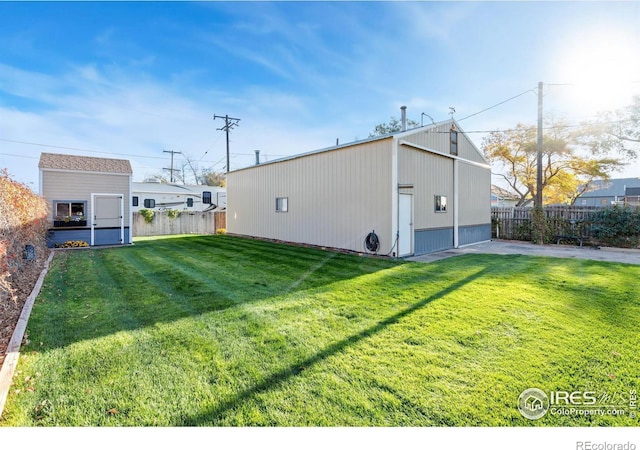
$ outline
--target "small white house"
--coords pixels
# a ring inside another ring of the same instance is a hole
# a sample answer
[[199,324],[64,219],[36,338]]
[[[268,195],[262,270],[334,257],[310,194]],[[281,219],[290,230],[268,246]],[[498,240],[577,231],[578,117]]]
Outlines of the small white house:
[[39,162],[40,194],[46,199],[50,207],[47,242],[50,247],[69,241],[86,241],[90,246],[104,245],[131,244],[132,217],[131,212],[131,195],[132,169],[128,160],[113,159],[49,153],[42,153]]
[[217,210],[223,210],[226,206],[226,189],[222,187],[199,185],[183,185],[162,183],[155,179],[148,179],[143,182],[132,182],[133,195],[132,206],[134,212],[146,209],[167,210],[171,209],[190,212],[201,212]]
[[235,234],[394,256],[410,256],[458,247],[491,239],[491,168],[482,154],[453,119],[440,123],[289,157],[229,172],[227,176],[227,232]]

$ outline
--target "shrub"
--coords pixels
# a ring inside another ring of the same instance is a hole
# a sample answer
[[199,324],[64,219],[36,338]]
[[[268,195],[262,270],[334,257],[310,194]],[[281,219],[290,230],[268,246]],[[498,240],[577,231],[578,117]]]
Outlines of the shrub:
[[615,206],[605,208],[594,213],[591,218],[592,223],[591,232],[592,237],[602,245],[621,247],[634,248],[638,246],[640,239],[640,208],[633,208],[626,206]]
[[175,219],[181,216],[181,211],[173,209],[169,209],[168,211],[167,209],[167,216],[171,219]]
[[[20,282],[24,278],[30,279],[39,272],[48,253],[45,240],[47,224],[47,205],[45,200],[31,191],[28,186],[11,179],[6,169],[0,171],[0,303],[13,298],[16,287],[26,284]],[[22,255],[26,245],[33,245],[35,256],[33,261],[25,260]]]
[[220,235],[222,234],[226,234],[226,228],[220,228],[216,230],[216,234]]
[[153,210],[146,209],[142,209],[138,212],[144,217],[145,222],[149,224],[153,221],[155,213]]

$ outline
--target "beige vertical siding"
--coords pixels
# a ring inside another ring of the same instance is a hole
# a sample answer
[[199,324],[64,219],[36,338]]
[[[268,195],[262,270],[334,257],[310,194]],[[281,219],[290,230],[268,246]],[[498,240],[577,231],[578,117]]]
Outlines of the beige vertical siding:
[[[404,146],[400,146],[398,157],[398,185],[413,185],[414,230],[448,227],[453,227],[453,159]],[[446,213],[435,213],[435,195],[443,195],[447,197],[448,209]],[[407,189],[402,192],[409,192]]]
[[459,162],[459,175],[460,179],[459,188],[459,226],[487,224],[491,223],[491,210],[490,206],[491,202],[490,194],[491,174],[489,169]]
[[86,214],[90,214],[91,196],[92,193],[124,194],[125,218],[125,227],[129,226],[130,203],[129,178],[129,174],[113,174],[69,172],[42,170],[42,191],[49,206],[50,212],[49,220],[53,221],[53,201],[60,200],[68,200],[87,201],[87,209]]
[[[227,229],[229,233],[261,237],[301,243],[363,251],[363,242],[368,233],[375,230],[381,240],[380,254],[390,252],[392,245],[392,146],[394,141],[390,138],[334,150],[327,151],[232,172],[227,175]],[[275,211],[276,197],[287,197],[289,211],[283,214]]]
[[[450,151],[450,131],[452,122],[447,122],[434,127],[424,127],[424,130],[418,128],[415,132],[401,138],[404,140],[437,151],[448,154]],[[486,162],[483,157],[466,135],[459,129],[458,138],[458,156],[463,159],[486,164]]]

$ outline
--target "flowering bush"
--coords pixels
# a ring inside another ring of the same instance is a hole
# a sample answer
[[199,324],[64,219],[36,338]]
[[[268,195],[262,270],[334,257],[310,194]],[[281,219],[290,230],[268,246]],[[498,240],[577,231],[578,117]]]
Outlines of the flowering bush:
[[62,244],[56,246],[59,248],[74,248],[89,247],[88,243],[84,241],[67,241]]
[[[47,252],[45,237],[47,226],[47,205],[44,199],[32,192],[28,186],[11,179],[6,169],[0,171],[0,304],[12,299],[22,277],[30,278],[35,273],[39,272],[44,262]],[[33,245],[35,252],[35,260],[31,261],[23,259],[23,254],[26,245]]]
[[224,228],[219,228],[216,230],[216,234],[226,234],[226,229]]

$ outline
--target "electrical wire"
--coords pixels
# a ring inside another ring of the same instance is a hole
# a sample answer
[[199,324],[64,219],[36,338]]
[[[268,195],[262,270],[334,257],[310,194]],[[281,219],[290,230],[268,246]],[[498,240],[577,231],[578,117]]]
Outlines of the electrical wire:
[[460,119],[455,120],[459,122],[469,118],[480,114],[494,108],[504,104],[522,96],[530,92],[536,93],[537,89],[538,88],[532,88],[498,103],[494,105],[477,112],[469,115]]

